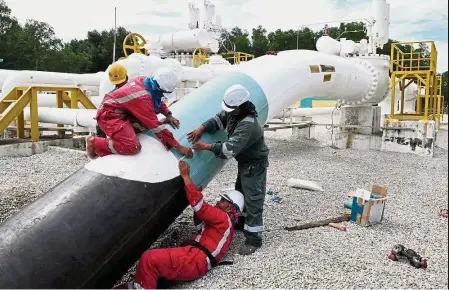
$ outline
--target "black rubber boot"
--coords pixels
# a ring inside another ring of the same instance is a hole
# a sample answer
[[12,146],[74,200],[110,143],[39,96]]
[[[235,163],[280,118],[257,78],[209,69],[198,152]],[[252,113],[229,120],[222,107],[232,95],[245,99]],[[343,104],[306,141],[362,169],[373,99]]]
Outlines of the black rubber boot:
[[240,251],[239,249],[239,254],[244,256],[251,255],[258,250],[262,246],[262,242],[260,241],[254,241],[248,242],[250,241],[245,241],[245,244],[241,246]]

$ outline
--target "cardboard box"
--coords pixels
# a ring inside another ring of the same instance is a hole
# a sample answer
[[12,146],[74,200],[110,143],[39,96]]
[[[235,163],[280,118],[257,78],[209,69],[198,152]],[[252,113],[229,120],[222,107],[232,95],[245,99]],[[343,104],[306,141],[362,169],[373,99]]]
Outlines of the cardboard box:
[[353,195],[353,200],[351,212],[351,221],[362,226],[367,227],[380,223],[383,221],[385,206],[388,199],[387,190],[384,186],[374,185],[371,192],[362,189],[358,189]]

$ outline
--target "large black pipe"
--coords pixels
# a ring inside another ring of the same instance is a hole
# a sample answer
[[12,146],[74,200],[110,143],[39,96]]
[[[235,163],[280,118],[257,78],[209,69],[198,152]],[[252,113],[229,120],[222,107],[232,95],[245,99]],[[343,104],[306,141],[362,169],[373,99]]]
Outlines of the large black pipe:
[[140,256],[169,226],[182,212],[187,205],[182,180],[178,177],[169,181],[153,184],[122,179],[103,175],[82,168],[18,213],[0,225],[0,288],[110,288],[133,264]]

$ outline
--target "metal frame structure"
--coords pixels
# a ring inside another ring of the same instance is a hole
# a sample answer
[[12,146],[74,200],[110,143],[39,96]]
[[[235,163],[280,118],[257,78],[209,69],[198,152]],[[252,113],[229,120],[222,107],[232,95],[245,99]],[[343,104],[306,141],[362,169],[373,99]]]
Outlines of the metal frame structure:
[[[391,92],[391,114],[388,119],[411,120],[432,120],[438,123],[441,117],[441,79],[438,86],[437,67],[437,59],[438,55],[434,41],[423,41],[419,42],[414,42],[392,43],[391,50],[390,70],[391,76],[390,84]],[[406,88],[415,81],[418,85],[418,93],[416,114],[404,114],[405,92]],[[395,97],[397,84],[399,84],[401,94],[399,114],[395,114]],[[416,51],[416,46],[430,48],[429,54],[425,55],[422,51]],[[422,110],[422,101],[424,98],[424,110]],[[404,49],[404,47],[410,48],[410,51]],[[440,87],[439,94],[438,92],[439,85]]]
[[[38,92],[56,92],[57,107],[62,109],[65,104],[68,108],[75,109],[79,109],[79,102],[87,109],[96,109],[96,107],[80,88],[76,86],[32,86],[30,87],[17,87],[5,96],[0,102],[0,134],[8,127],[10,123],[16,120],[17,132],[17,138],[25,138],[25,129],[24,110],[29,103],[30,107],[31,140],[35,142],[39,141],[39,136],[38,99]],[[63,127],[63,125],[58,125],[58,127]],[[62,133],[59,129],[58,134]]]
[[[444,117],[444,97],[442,94],[442,76],[437,74],[436,78],[434,95],[430,96],[429,101],[429,115],[434,116],[437,123],[437,128],[440,129],[440,124]],[[423,100],[425,100],[425,96],[421,93],[425,91],[425,85],[423,85],[421,81],[418,81],[418,95],[416,103],[416,113],[419,115],[423,115],[424,113],[422,108]]]
[[[239,64],[243,61],[244,62],[254,59],[255,56],[254,55],[242,52],[240,52],[234,51],[236,52],[231,52],[223,53],[222,56],[227,60],[231,60],[231,59],[235,62],[232,64]],[[227,55],[231,55],[232,53],[232,56],[228,57],[224,57]]]

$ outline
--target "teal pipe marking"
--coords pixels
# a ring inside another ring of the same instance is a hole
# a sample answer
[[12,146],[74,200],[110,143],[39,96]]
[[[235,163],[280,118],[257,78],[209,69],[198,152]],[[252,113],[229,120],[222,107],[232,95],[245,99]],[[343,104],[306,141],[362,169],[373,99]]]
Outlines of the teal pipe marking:
[[[246,74],[237,72],[230,72],[213,79],[202,86],[170,107],[174,117],[180,121],[180,129],[173,129],[168,124],[167,126],[181,145],[192,147],[193,146],[187,139],[187,134],[200,126],[206,121],[222,110],[221,104],[225,91],[231,86],[237,84],[243,85],[251,94],[250,100],[255,104],[258,115],[258,119],[261,125],[266,123],[268,116],[268,104],[266,96],[259,84]],[[220,172],[228,160],[218,159],[212,152],[206,151],[195,151],[193,159],[183,159],[190,164],[192,180],[196,186],[206,187],[216,174]],[[207,143],[223,142],[227,140],[227,134],[224,130],[213,135],[205,134],[202,136],[201,141]],[[176,150],[170,149],[179,160],[182,156]],[[157,138],[151,131],[145,131],[147,135]]]

